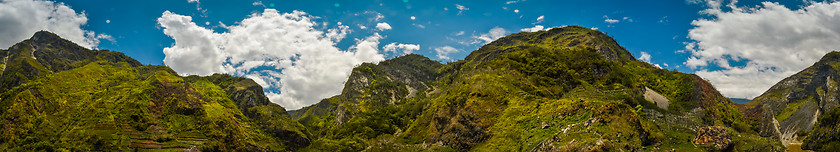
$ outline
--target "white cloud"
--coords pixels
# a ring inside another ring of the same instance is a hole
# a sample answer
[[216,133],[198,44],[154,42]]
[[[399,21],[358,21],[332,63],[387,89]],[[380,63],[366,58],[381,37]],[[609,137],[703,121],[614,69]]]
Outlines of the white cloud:
[[379,21],[383,19],[384,19],[384,15],[383,15],[380,13],[376,12],[376,16],[374,18],[375,21]]
[[266,7],[266,5],[265,5],[260,1],[256,1],[251,4],[254,6],[259,6]]
[[540,31],[545,29],[544,26],[540,25],[536,25],[536,26],[530,28],[526,28],[520,30],[523,32],[535,32]]
[[485,42],[482,44],[486,44],[496,40],[497,39],[505,36],[508,32],[508,31],[504,29],[499,27],[494,27],[496,28],[493,28],[487,33],[482,34],[478,36],[472,36],[477,40],[473,41],[473,44],[477,43]]
[[383,22],[381,23],[377,23],[376,28],[381,31],[387,30],[391,30],[393,28],[387,23]]
[[462,5],[456,4],[455,5],[458,10],[459,10],[458,15],[462,14],[463,11],[469,10],[470,9]]
[[190,3],[200,3],[199,0],[187,0],[189,4]]
[[414,53],[412,52],[420,49],[420,46],[416,44],[403,44],[391,43],[384,46],[383,49],[386,52],[392,52],[396,53],[398,50],[402,50],[402,53],[405,54],[409,54]]
[[623,20],[629,22],[634,22],[634,20],[632,18],[628,17],[623,17],[622,21]]
[[413,25],[420,28],[425,28],[425,26],[421,24],[418,24],[414,23],[411,25]]
[[603,18],[605,18],[604,22],[607,23],[612,24],[620,22],[620,20],[612,19],[610,18],[606,15],[604,15]]
[[385,18],[386,17],[382,14],[376,11],[365,11],[362,13],[355,13],[354,16],[368,15],[372,15],[371,16],[368,20],[371,22],[378,22]]
[[449,54],[461,51],[450,46],[442,46],[444,47],[440,47],[433,49],[436,51],[438,59],[443,60],[451,60],[451,58],[449,56]]
[[313,104],[323,99],[340,93],[343,85],[353,67],[364,62],[376,62],[384,60],[384,56],[378,51],[379,40],[384,37],[376,33],[363,39],[356,39],[356,44],[347,50],[341,50],[334,45],[342,40],[350,29],[344,24],[330,29],[313,20],[319,18],[300,11],[295,11],[288,13],[281,13],[273,9],[266,9],[261,13],[255,13],[235,25],[227,26],[228,32],[216,33],[209,29],[197,25],[192,21],[192,17],[172,13],[166,10],[158,20],[165,34],[173,38],[176,42],[163,50],[165,56],[164,63],[181,74],[208,75],[214,73],[227,73],[252,78],[266,89],[266,94],[271,101],[289,109],[296,109]]
[[[827,52],[840,49],[840,6],[840,2],[814,2],[793,10],[777,3],[763,2],[762,7],[752,8],[740,8],[735,6],[736,0],[726,5],[728,11],[721,10],[722,2],[716,1],[707,1],[710,8],[701,12],[713,16],[714,19],[699,19],[692,22],[695,27],[689,30],[688,37],[694,41],[686,44],[686,49],[691,55],[684,64],[693,68],[701,68],[695,73],[709,80],[727,97],[752,98],[760,94],[778,81],[799,71],[819,60]],[[730,65],[730,60],[747,64],[742,66]],[[724,68],[720,70],[712,69],[712,65]]]
[[514,10],[515,13],[519,13],[520,11],[517,9]]
[[465,31],[460,31],[453,34],[456,36],[460,36],[465,34]]
[[544,21],[544,15],[539,16],[536,20],[536,22],[532,24],[538,24]]
[[96,37],[96,39],[102,39],[110,41],[112,43],[116,43],[116,41],[111,35],[105,34],[98,34]]
[[417,18],[415,16],[411,16],[410,18],[411,20],[415,20]]
[[642,60],[642,61],[650,63],[651,61],[651,55],[649,53],[642,51],[640,57],[638,59]]
[[98,45],[99,41],[95,32],[82,29],[88,20],[84,12],[76,14],[76,11],[63,3],[56,3],[51,1],[33,0],[5,0],[0,2],[0,36],[0,48],[7,48],[19,42],[29,38],[38,31],[42,30],[49,31],[80,45],[87,48],[94,48]]
[[111,21],[110,20],[106,20],[106,23],[110,23]]
[[515,0],[513,1],[508,1],[504,4],[512,4],[524,1],[526,0]]

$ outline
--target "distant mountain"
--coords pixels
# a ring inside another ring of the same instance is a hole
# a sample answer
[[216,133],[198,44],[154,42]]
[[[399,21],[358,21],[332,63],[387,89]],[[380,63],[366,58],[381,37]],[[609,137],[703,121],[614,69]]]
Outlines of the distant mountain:
[[516,33],[496,40],[473,52],[463,60],[442,65],[419,55],[408,55],[373,64],[363,64],[355,68],[348,79],[342,94],[324,100],[314,105],[296,111],[291,115],[311,131],[313,143],[301,151],[571,151],[596,151],[600,150],[621,151],[667,150],[692,151],[697,149],[747,151],[782,151],[781,143],[775,140],[758,136],[750,125],[755,122],[745,119],[737,105],[722,95],[709,83],[695,75],[659,69],[647,63],[636,60],[614,40],[601,32],[578,26],[569,26],[545,31]]
[[749,102],[750,100],[751,102],[751,99],[737,98],[728,98],[735,103],[744,104]]
[[837,105],[840,100],[840,85],[836,82],[840,82],[840,52],[832,52],[827,54],[819,61],[802,71],[779,82],[764,93],[748,103],[747,113],[754,119],[760,121],[760,131],[761,135],[774,137],[780,139],[786,145],[804,142],[803,148],[824,151],[835,151],[840,149],[840,129],[838,119]]
[[0,151],[130,151],[160,149],[167,150],[242,151],[286,151],[308,146],[310,142],[308,132],[301,124],[291,119],[283,108],[268,101],[261,88],[253,80],[225,75],[215,75],[207,77],[182,77],[166,66],[145,66],[121,53],[102,50],[89,50],[42,30],[29,39],[14,45],[0,54],[3,59],[0,80],[0,128],[4,128],[0,136]]

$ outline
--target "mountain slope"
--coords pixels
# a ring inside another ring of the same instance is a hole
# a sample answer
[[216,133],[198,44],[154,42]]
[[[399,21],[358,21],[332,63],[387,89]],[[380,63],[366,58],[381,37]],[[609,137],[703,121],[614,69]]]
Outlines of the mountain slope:
[[[294,117],[314,132],[318,137],[312,145],[302,150],[323,151],[333,150],[346,151],[366,150],[371,151],[421,150],[438,151],[545,151],[640,150],[648,148],[665,148],[683,151],[698,149],[692,142],[699,129],[709,126],[722,126],[724,132],[733,134],[728,142],[714,142],[727,144],[700,146],[714,150],[741,150],[780,151],[780,143],[757,136],[734,104],[715,90],[711,84],[694,75],[658,69],[649,64],[637,61],[611,38],[600,32],[578,26],[570,26],[546,31],[517,33],[499,39],[473,52],[463,60],[427,70],[433,78],[420,81],[431,89],[419,90],[417,96],[408,97],[402,87],[411,85],[405,81],[394,81],[393,76],[383,75],[383,63],[404,60],[398,57],[378,64],[364,64],[354,69],[341,95],[326,99],[315,105],[296,111]],[[668,99],[669,104],[663,108],[645,99],[645,87]],[[698,141],[704,145],[708,141]]]
[[67,40],[62,39],[55,34],[44,31],[39,31],[29,39],[14,45],[7,51],[3,51],[0,56],[4,65],[2,75],[0,75],[0,92],[7,90],[27,82],[32,79],[45,74],[67,70],[74,68],[83,66],[91,62],[102,60],[114,62],[125,62],[134,67],[142,65],[139,62],[126,56],[121,53],[104,50],[89,50]]
[[[836,142],[836,134],[830,135],[826,133],[837,129],[831,129],[833,124],[837,124],[836,119],[832,118],[820,118],[836,116],[829,112],[835,109],[840,101],[840,85],[836,82],[840,81],[840,52],[832,52],[825,55],[822,59],[811,66],[796,74],[784,79],[759,96],[746,104],[751,107],[747,112],[754,114],[754,119],[761,121],[761,134],[767,136],[772,136],[780,139],[786,144],[802,142],[806,135],[813,139],[809,142],[805,142],[804,148],[819,149],[821,144],[816,144],[811,142],[827,142],[832,138]],[[820,130],[815,128],[815,124],[821,124]],[[808,133],[816,135],[815,137],[810,137]],[[811,132],[816,129],[820,131]]]
[[[3,80],[13,87],[0,94],[0,125],[3,129],[0,139],[0,149],[11,151],[117,151],[161,149],[177,150],[196,149],[215,151],[273,151],[294,150],[309,144],[307,132],[300,124],[288,117],[285,110],[276,104],[268,103],[259,86],[251,80],[224,75],[181,77],[166,66],[142,66],[134,60],[119,53],[85,49],[44,31],[35,34],[32,39],[26,40],[9,49],[9,53]],[[36,56],[24,56],[28,53]]]

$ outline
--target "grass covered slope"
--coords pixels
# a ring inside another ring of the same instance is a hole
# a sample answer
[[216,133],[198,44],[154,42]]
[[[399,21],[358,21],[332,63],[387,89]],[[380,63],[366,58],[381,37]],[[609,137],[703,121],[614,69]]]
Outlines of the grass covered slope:
[[142,66],[139,62],[121,53],[104,50],[89,50],[49,32],[43,31],[39,31],[29,39],[14,45],[6,51],[0,52],[0,57],[2,57],[3,71],[0,77],[0,92],[7,90],[27,82],[39,76],[83,66],[91,62],[103,60],[113,62],[125,62],[132,66]]
[[377,64],[366,63],[354,68],[350,77],[345,85],[341,95],[325,99],[314,105],[297,110],[293,116],[310,130],[316,140],[303,151],[325,151],[330,150],[359,151],[368,148],[367,139],[375,138],[381,135],[394,134],[406,129],[422,111],[426,102],[423,98],[427,96],[428,92],[435,90],[435,85],[430,83],[437,77],[437,70],[443,65],[420,55],[410,54],[381,62]]
[[[291,119],[282,107],[268,102],[259,86],[251,80],[224,75],[181,77],[166,66],[138,66],[133,59],[125,61],[107,57],[100,53],[94,58],[82,60],[90,63],[67,69],[42,73],[0,94],[0,127],[4,129],[0,135],[0,149],[11,151],[100,151],[159,150],[174,150],[197,149],[213,151],[277,151],[294,150],[309,144],[308,136],[303,126]],[[52,49],[56,52],[55,61],[72,61],[79,65],[83,62],[63,56],[73,53],[62,49]],[[43,58],[28,58],[28,62],[42,62]],[[80,53],[100,52],[81,48]],[[27,40],[15,46],[25,46],[33,40]]]
[[[613,40],[601,32],[581,27],[571,26],[544,31],[513,34],[495,41],[473,52],[464,60],[447,64],[433,70],[435,78],[423,81],[429,88],[414,96],[405,95],[402,87],[411,85],[405,81],[395,81],[391,76],[381,76],[383,63],[401,59],[397,58],[378,64],[364,64],[354,69],[342,94],[296,112],[294,117],[321,137],[303,150],[374,151],[468,151],[550,151],[641,150],[674,149],[682,151],[708,150],[752,150],[777,151],[781,149],[780,143],[759,136],[750,128],[737,107],[718,92],[709,83],[694,75],[658,69],[649,64],[637,61]],[[698,129],[706,126],[723,126],[726,132],[733,134],[731,143],[720,149],[691,143]],[[660,93],[671,101],[667,110],[645,100],[642,92],[645,86]]]

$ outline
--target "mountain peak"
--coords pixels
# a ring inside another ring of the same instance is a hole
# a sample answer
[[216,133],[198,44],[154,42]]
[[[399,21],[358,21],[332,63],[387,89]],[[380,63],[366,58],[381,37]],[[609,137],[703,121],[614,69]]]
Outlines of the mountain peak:
[[612,61],[632,61],[636,59],[626,50],[622,47],[611,37],[599,31],[579,26],[565,26],[567,27],[553,28],[548,30],[533,32],[525,32],[515,33],[498,39],[484,46],[467,56],[465,60],[477,60],[480,62],[488,61],[500,55],[515,49],[510,48],[517,48],[521,49],[537,47],[552,50],[559,48],[563,48],[582,47],[589,48],[601,55],[606,59]]
[[54,33],[47,31],[38,31],[28,40],[31,40],[33,45],[40,46],[46,44],[54,44],[60,45],[64,47],[70,48],[74,48],[74,50],[84,49],[84,47],[80,46],[77,44],[65,39]]
[[35,33],[30,39],[45,39],[50,38],[48,39],[57,38],[61,38],[58,35],[48,31],[43,31],[43,30]]
[[822,57],[819,62],[840,62],[840,52],[836,51],[831,51]]

